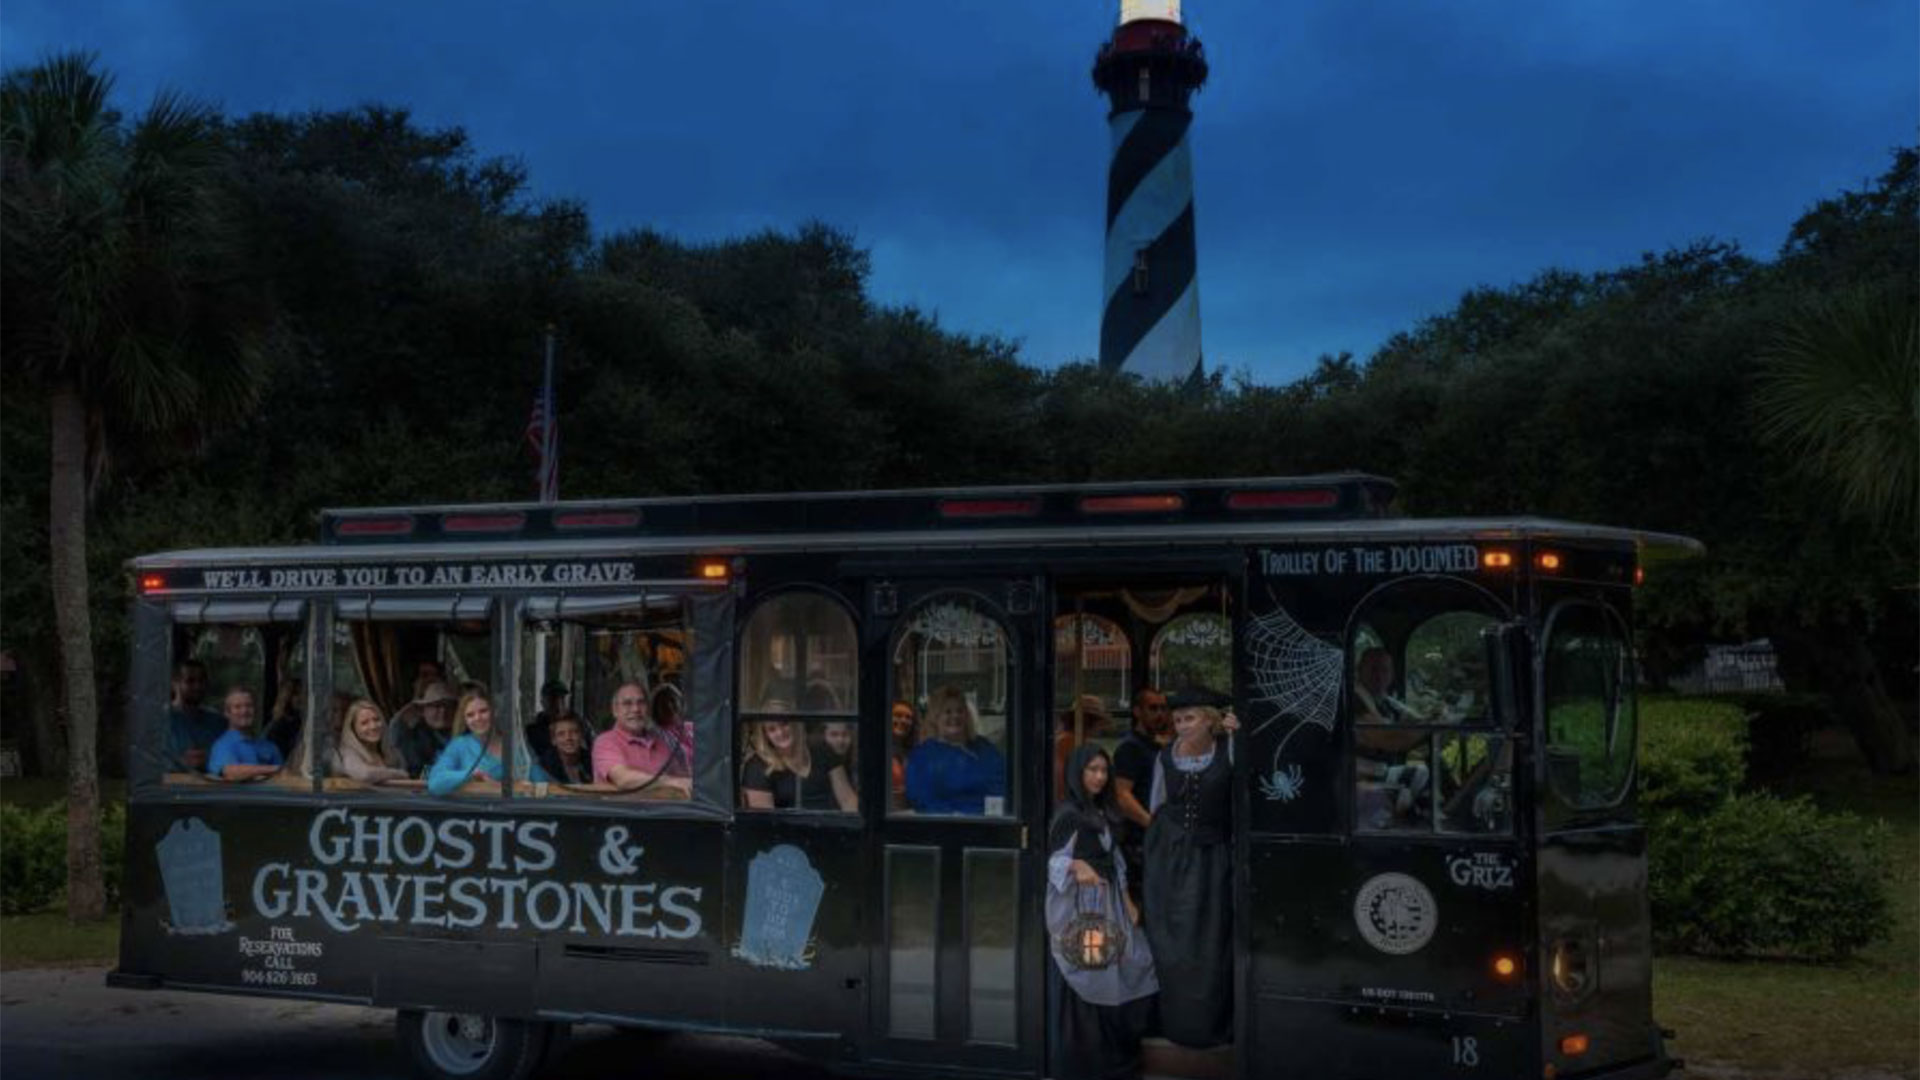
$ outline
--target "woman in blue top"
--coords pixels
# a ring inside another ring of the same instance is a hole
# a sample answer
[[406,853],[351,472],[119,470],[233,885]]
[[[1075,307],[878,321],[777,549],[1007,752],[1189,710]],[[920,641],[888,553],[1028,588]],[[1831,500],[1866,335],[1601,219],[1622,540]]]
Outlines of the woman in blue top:
[[908,756],[904,789],[908,803],[918,813],[982,815],[987,812],[986,801],[991,798],[1003,808],[1007,785],[1005,756],[989,741],[977,735],[977,723],[972,706],[962,691],[950,685],[934,692],[927,707],[934,737],[919,743]]
[[[505,736],[494,723],[490,699],[483,692],[470,691],[459,700],[453,724],[454,735],[428,771],[427,789],[433,795],[448,795],[458,792],[470,781],[486,777],[497,783],[503,778]],[[515,746],[515,776],[539,783],[550,782],[545,772],[532,762],[523,747]],[[481,791],[488,794],[498,793],[497,787],[482,784]]]

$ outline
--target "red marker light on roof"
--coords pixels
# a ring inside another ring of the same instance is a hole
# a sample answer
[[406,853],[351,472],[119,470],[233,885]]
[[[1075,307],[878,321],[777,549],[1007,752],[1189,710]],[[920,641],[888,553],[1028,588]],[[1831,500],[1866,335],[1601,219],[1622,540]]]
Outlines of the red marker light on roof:
[[1004,498],[1000,499],[943,499],[938,506],[941,517],[954,518],[1031,517],[1040,511],[1040,500],[1036,498]]
[[1141,495],[1090,496],[1080,499],[1079,510],[1083,513],[1094,514],[1163,513],[1181,511],[1184,506],[1184,497],[1178,494],[1147,494]]
[[641,516],[638,511],[572,511],[556,513],[553,518],[554,527],[565,529],[589,529],[635,527],[641,522]]
[[144,574],[139,577],[138,587],[141,592],[154,592],[164,590],[166,586],[166,580],[163,575],[155,574]]
[[396,536],[410,534],[414,528],[414,519],[410,516],[372,518],[349,518],[339,521],[335,527],[335,534],[341,536]]
[[1277,491],[1244,491],[1229,493],[1225,503],[1230,510],[1240,511],[1271,509],[1298,509],[1331,507],[1337,504],[1338,493],[1333,489],[1315,488]]
[[448,533],[492,533],[517,531],[525,525],[526,515],[520,512],[493,514],[464,514],[447,516],[441,520],[442,531]]

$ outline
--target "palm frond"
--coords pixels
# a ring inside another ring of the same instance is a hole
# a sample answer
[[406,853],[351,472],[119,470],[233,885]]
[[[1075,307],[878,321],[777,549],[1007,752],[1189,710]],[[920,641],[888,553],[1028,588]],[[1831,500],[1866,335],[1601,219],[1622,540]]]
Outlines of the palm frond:
[[1897,291],[1858,290],[1811,306],[1785,325],[1761,361],[1755,408],[1761,435],[1796,457],[1807,472],[1835,489],[1844,510],[1889,527],[1910,527],[1920,506],[1920,312]]

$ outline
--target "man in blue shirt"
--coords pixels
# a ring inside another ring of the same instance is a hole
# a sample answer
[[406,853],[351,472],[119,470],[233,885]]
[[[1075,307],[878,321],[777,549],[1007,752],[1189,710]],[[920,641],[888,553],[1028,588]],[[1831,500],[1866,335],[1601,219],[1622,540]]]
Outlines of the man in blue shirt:
[[207,770],[210,775],[230,781],[244,781],[264,778],[278,772],[284,762],[278,747],[270,740],[252,735],[256,712],[256,703],[252,691],[236,687],[229,690],[224,701],[228,730],[214,742],[208,757]]
[[227,721],[221,714],[203,705],[207,684],[207,670],[199,660],[185,659],[176,664],[173,674],[171,702],[168,713],[167,746],[168,757],[175,767],[190,771],[198,771],[206,766],[211,745],[227,730]]

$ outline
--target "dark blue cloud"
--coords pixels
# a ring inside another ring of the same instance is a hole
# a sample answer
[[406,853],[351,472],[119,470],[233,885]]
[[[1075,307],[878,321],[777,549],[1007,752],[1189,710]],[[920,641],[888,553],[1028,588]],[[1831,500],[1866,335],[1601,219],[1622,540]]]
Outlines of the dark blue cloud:
[[[99,50],[133,104],[166,84],[240,110],[334,108],[375,100],[409,105],[427,122],[466,125],[484,152],[522,156],[541,195],[584,199],[602,231],[648,225],[694,240],[819,218],[847,229],[873,251],[876,296],[936,312],[950,328],[1015,337],[1036,364],[1088,357],[1096,352],[1106,145],[1104,105],[1087,78],[1093,51],[1112,24],[1112,5],[1086,2],[702,0],[698,3],[259,3],[255,0],[13,0],[0,10],[0,58],[10,65],[75,45]],[[1597,270],[1709,234],[1771,254],[1794,217],[1819,197],[1868,180],[1916,133],[1916,11],[1910,0],[1617,0],[1604,4],[1188,0],[1187,15],[1213,57],[1213,81],[1197,98],[1194,138],[1204,337],[1209,358],[1275,381],[1298,374],[1322,351],[1366,351],[1476,284],[1508,284],[1550,266]]]

